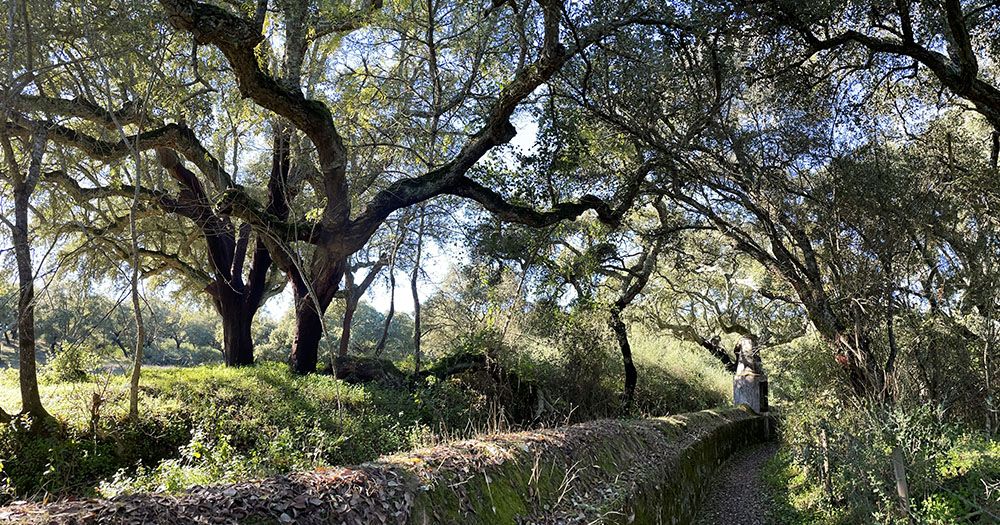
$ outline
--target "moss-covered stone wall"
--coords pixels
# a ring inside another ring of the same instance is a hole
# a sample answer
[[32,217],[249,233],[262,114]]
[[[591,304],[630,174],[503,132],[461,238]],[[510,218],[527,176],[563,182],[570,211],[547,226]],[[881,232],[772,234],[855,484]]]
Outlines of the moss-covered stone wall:
[[447,458],[419,452],[398,458],[406,462],[417,459],[433,466],[424,471],[409,523],[417,524],[446,523],[492,524],[537,523],[592,523],[683,524],[692,520],[711,474],[731,453],[767,439],[767,420],[741,408],[705,411],[663,418],[636,420],[601,420],[559,429],[521,433],[485,441],[465,442],[453,445]]
[[691,521],[713,470],[732,453],[767,438],[767,421],[742,407],[639,420],[601,420],[565,427],[468,440],[387,457],[365,465],[322,470],[221,487],[197,488],[182,496],[134,495],[107,501],[98,500],[67,502],[44,506],[24,505],[9,511],[8,517],[27,523],[319,523],[476,524],[591,523],[683,524]]

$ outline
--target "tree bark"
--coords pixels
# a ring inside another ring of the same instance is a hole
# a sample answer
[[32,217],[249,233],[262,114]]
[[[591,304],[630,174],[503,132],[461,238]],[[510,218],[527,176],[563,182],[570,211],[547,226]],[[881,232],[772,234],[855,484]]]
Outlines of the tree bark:
[[891,451],[891,460],[894,478],[901,511],[910,523],[916,523],[912,515],[908,483],[906,473],[906,467],[904,455],[900,446],[896,444]]
[[352,323],[354,314],[357,308],[357,302],[352,301],[346,306],[342,326],[342,332],[338,352],[338,357],[346,357],[349,353]]
[[[634,266],[627,269],[622,278],[622,288],[618,299],[611,305],[610,312],[611,316],[610,323],[620,347],[624,366],[625,378],[622,401],[624,410],[629,410],[633,404],[637,380],[637,370],[634,364],[626,326],[622,319],[621,314],[627,306],[631,304],[645,287],[656,265],[658,257],[664,243],[664,236],[658,236],[651,245],[645,246],[641,255]],[[667,226],[669,218],[669,213],[661,199],[654,204],[661,226]]]
[[254,361],[254,346],[252,336],[252,322],[257,309],[252,307],[243,296],[234,293],[223,296],[216,304],[222,323],[223,333],[223,353],[225,365],[234,367],[252,365]]
[[139,292],[139,282],[138,261],[133,261],[134,267],[131,278],[131,289],[132,301],[136,330],[136,340],[130,379],[129,402],[129,419],[138,420],[138,394],[145,343],[145,328],[141,308],[141,300]]
[[22,413],[32,416],[34,428],[43,428],[39,424],[51,421],[52,417],[44,408],[41,402],[37,379],[34,316],[34,274],[28,234],[29,228],[28,214],[31,194],[40,175],[42,158],[46,142],[46,135],[43,127],[32,131],[30,144],[31,150],[30,164],[27,175],[22,176],[18,174],[18,169],[9,140],[4,139],[4,148],[12,173],[15,209],[12,233],[19,284],[18,318],[17,323],[19,358],[19,379],[22,402]]
[[998,160],[1000,160],[1000,131],[994,130],[991,134],[991,146],[990,165],[993,171],[998,171]]
[[395,311],[395,295],[396,283],[395,276],[396,262],[399,250],[405,238],[405,228],[403,224],[400,224],[397,234],[397,238],[390,255],[388,272],[390,297],[389,309],[384,322],[382,332],[373,352],[374,357],[380,357],[384,350],[388,337]]
[[395,260],[390,265],[389,272],[390,302],[388,311],[383,325],[383,329],[380,337],[373,352],[375,357],[380,357],[385,348],[395,311],[394,305],[395,301],[395,289],[396,285],[395,278]]
[[290,358],[292,370],[298,374],[314,373],[317,367],[319,343],[323,334],[322,320],[315,307],[314,301],[307,296],[303,298],[296,297],[295,316],[296,322],[295,333]]
[[133,356],[133,363],[130,380],[129,403],[129,420],[138,421],[138,394],[146,336],[139,287],[141,259],[138,236],[137,213],[139,209],[142,167],[140,154],[135,152],[135,168],[134,193],[129,216],[129,225],[132,253],[130,287],[136,333],[135,350]]
[[39,419],[46,419],[50,417],[42,405],[37,381],[35,332],[34,327],[34,277],[28,235],[28,196],[21,190],[15,196],[15,228],[13,233],[19,285],[18,320],[19,375],[23,412]]
[[[290,362],[293,372],[301,374],[315,373],[319,354],[319,343],[325,334],[324,321],[322,317],[337,292],[348,262],[344,259],[310,270],[318,278],[307,285],[299,265],[288,253],[276,258],[279,266],[285,271],[293,285],[296,325],[295,335],[290,356]],[[334,363],[335,354],[331,351],[331,367]],[[271,254],[276,253],[272,247]]]
[[623,396],[623,405],[627,410],[631,407],[634,401],[635,390],[637,385],[637,370],[634,364],[626,326],[621,317],[621,310],[613,306],[611,313],[611,326],[616,336],[622,356],[625,374]]
[[361,298],[366,292],[386,263],[383,255],[378,261],[371,265],[367,274],[361,283],[356,284],[354,278],[355,268],[349,268],[344,272],[345,290],[345,310],[342,323],[342,332],[340,340],[339,357],[346,357],[349,352],[352,322]]
[[423,207],[421,207],[419,223],[416,242],[416,251],[414,261],[414,266],[411,275],[410,283],[414,306],[414,329],[413,333],[414,351],[414,374],[419,374],[422,360],[421,347],[422,332],[421,331],[421,308],[418,290],[418,281],[422,252],[422,243],[425,225],[425,215]]
[[37,381],[35,331],[34,326],[34,277],[28,235],[28,196],[22,190],[15,195],[15,228],[13,233],[19,285],[18,321],[19,377],[23,412],[39,420],[48,420],[50,416],[42,405]]

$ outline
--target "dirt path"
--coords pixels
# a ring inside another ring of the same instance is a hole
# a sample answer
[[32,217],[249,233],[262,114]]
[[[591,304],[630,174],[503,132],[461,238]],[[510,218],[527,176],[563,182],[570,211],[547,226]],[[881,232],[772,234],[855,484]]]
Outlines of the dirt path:
[[770,508],[767,490],[761,477],[761,469],[767,461],[778,450],[778,444],[773,442],[764,444],[739,452],[722,465],[709,483],[710,490],[694,522],[697,525],[765,525],[770,523],[768,513]]

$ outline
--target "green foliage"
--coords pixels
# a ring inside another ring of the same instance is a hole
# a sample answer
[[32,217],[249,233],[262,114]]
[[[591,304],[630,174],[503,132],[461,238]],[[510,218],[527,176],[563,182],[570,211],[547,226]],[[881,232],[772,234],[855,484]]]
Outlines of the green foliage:
[[1000,511],[1000,502],[997,494],[1000,489],[1000,442],[962,433],[954,438],[949,449],[936,460],[933,474],[938,481],[938,489],[923,498],[917,509],[923,519],[930,524],[939,524],[988,522],[990,518],[982,513],[985,507],[996,517]]
[[101,362],[101,355],[82,345],[72,345],[63,349],[52,358],[47,361],[43,369],[43,380],[54,382],[79,382],[86,381],[94,369]]
[[50,493],[61,494],[88,493],[95,480],[109,477],[125,465],[152,464],[173,453],[179,445],[183,444],[187,434],[184,421],[176,414],[161,413],[142,417],[138,423],[132,423],[119,416],[105,420],[96,435],[83,428],[66,425],[55,434],[39,435],[30,431],[27,422],[22,420],[0,429],[0,462],[4,467],[0,475],[9,488],[6,497],[39,496]]
[[[354,464],[407,448],[424,439],[426,429],[460,435],[474,415],[477,400],[463,385],[450,381],[423,386],[413,393],[374,386],[350,386],[325,375],[295,376],[282,364],[264,364],[249,368],[232,369],[215,366],[184,368],[147,368],[144,372],[139,421],[133,424],[126,420],[124,398],[109,399],[94,433],[90,424],[89,400],[92,393],[101,391],[101,382],[42,384],[42,394],[50,411],[63,423],[56,434],[40,438],[29,433],[21,423],[0,429],[0,461],[5,465],[1,477],[17,497],[47,494],[110,494],[156,488],[179,490],[191,485],[245,479],[325,465]],[[0,393],[0,405],[17,398],[16,376],[4,373]],[[125,389],[124,378],[115,376],[107,393]]]
[[837,510],[823,504],[824,495],[821,485],[811,481],[805,471],[794,462],[788,450],[783,448],[766,463],[761,474],[767,488],[770,516],[775,525],[805,525],[838,523]]
[[[997,513],[996,484],[1000,477],[1000,443],[980,437],[961,426],[946,422],[938,412],[927,406],[901,406],[888,410],[845,405],[828,393],[804,402],[784,406],[783,433],[787,448],[772,467],[772,480],[787,493],[784,506],[789,513],[811,517],[803,522],[854,523],[876,518],[880,523],[905,523],[896,489],[890,456],[896,445],[902,449],[913,514],[923,523],[985,523],[990,513]],[[828,479],[830,490],[824,488]]]

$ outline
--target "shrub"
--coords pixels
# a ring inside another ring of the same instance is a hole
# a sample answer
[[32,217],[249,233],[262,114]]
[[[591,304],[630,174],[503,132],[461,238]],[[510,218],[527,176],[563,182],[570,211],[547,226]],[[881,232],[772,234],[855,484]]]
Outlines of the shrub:
[[65,346],[43,366],[43,380],[51,382],[79,382],[86,381],[90,374],[99,363],[101,359],[98,353],[92,349],[78,344]]

